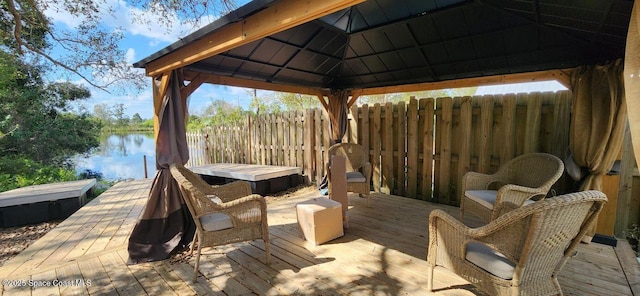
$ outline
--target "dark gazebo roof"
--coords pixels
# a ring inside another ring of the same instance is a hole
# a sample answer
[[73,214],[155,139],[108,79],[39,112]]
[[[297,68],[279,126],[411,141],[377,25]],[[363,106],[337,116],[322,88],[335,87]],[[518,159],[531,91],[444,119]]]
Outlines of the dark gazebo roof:
[[[194,75],[198,73],[245,80],[323,89],[358,89],[430,82],[566,68],[623,58],[629,21],[633,4],[631,0],[588,1],[584,0],[470,0],[370,0],[222,52],[185,66],[184,70]],[[134,64],[135,67],[147,68],[148,64],[224,27],[240,22],[280,1],[252,1],[244,6],[158,52]]]

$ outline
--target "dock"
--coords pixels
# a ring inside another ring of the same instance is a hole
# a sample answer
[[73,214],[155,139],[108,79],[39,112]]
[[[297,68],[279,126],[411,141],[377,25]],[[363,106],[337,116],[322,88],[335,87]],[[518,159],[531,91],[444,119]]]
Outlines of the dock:
[[245,164],[217,163],[190,167],[188,168],[199,175],[204,179],[211,184],[222,184],[238,180],[248,181],[251,185],[253,193],[264,195],[276,193],[298,185],[302,183],[301,168],[297,167]]
[[10,227],[66,218],[81,207],[87,202],[87,196],[96,186],[96,179],[84,179],[86,180],[71,181],[28,186],[3,192],[0,192],[0,227]]
[[[128,237],[145,205],[152,180],[139,180],[118,183],[83,207],[21,253],[0,267],[0,277],[4,284],[0,288],[0,295],[100,295],[107,294],[130,295],[425,295],[427,242],[428,238],[427,218],[431,210],[441,209],[458,216],[459,208],[391,195],[371,193],[371,207],[366,207],[366,200],[349,193],[350,211],[350,227],[342,237],[317,246],[305,240],[297,226],[295,204],[318,196],[318,190],[303,189],[287,196],[269,199],[267,204],[271,245],[271,262],[266,265],[262,240],[204,249],[200,262],[200,272],[197,283],[192,282],[195,257],[182,253],[163,261],[126,266]],[[617,247],[594,243],[579,245],[576,254],[559,274],[559,281],[565,295],[640,295],[640,266],[627,242],[620,240]],[[436,267],[434,287],[437,295],[484,295],[468,282],[446,269]]]

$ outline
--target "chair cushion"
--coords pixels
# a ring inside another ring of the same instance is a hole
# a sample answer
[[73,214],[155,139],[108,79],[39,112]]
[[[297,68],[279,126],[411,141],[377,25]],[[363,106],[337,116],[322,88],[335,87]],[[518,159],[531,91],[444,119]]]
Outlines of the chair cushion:
[[233,225],[231,219],[228,215],[221,213],[212,213],[203,216],[199,219],[202,226],[205,231],[217,231],[226,229],[233,228]]
[[346,178],[348,183],[365,183],[366,181],[366,179],[362,173],[355,171],[353,172],[347,172],[346,174]]
[[[495,202],[497,198],[497,191],[493,190],[465,190],[465,196],[479,203],[485,207],[492,210],[494,207]],[[523,206],[536,202],[533,200],[529,199],[524,202]]]
[[217,204],[221,204],[223,203],[221,199],[218,196],[214,195],[207,195],[207,197],[215,203]]
[[489,209],[493,209],[497,196],[497,191],[493,190],[465,190],[465,196],[472,200],[473,200],[480,204]]
[[476,242],[470,242],[467,246],[465,259],[486,271],[496,276],[506,280],[512,280],[516,264],[512,262],[502,254],[490,248],[484,244]]

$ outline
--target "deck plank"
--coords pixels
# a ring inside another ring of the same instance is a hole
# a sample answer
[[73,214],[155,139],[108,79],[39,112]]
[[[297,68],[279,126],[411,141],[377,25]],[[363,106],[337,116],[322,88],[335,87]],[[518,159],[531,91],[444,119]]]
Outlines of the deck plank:
[[110,279],[98,256],[91,258],[79,261],[78,264],[84,278],[88,285],[87,289],[90,295],[105,295],[115,290],[115,288],[112,284]]
[[117,254],[113,253],[109,253],[99,257],[110,279],[112,284],[119,295],[140,295],[147,294],[142,285],[138,282],[136,278],[125,265],[125,262],[121,260]]
[[[197,283],[192,282],[195,256],[149,263],[127,266],[126,241],[145,204],[151,180],[120,182],[78,211],[20,254],[0,267],[0,278],[8,279],[52,281],[56,278],[82,281],[91,285],[40,288],[36,291],[2,286],[2,295],[75,294],[104,295],[116,292],[121,295],[329,295],[424,295],[426,286],[427,218],[432,209],[441,209],[458,216],[458,208],[382,194],[371,194],[371,208],[366,208],[366,200],[350,194],[350,226],[342,237],[318,246],[306,241],[298,228],[295,212],[296,203],[318,196],[315,190],[302,191],[286,198],[269,201],[268,205],[272,256],[270,265],[265,264],[264,243],[260,240],[204,249]],[[629,259],[628,244],[620,244],[618,248],[593,243],[578,245],[578,254],[569,261],[558,277],[565,295],[635,295],[632,289],[638,285],[636,276],[640,266]],[[443,268],[436,268],[434,280],[435,295],[485,295],[462,278]],[[472,225],[478,221],[465,217],[465,223]]]
[[86,295],[88,292],[87,287],[87,283],[82,276],[79,266],[76,264],[68,264],[56,269],[57,278],[53,280],[53,284],[58,286],[61,295]]
[[53,285],[52,280],[56,278],[56,270],[50,270],[45,272],[35,274],[30,278],[35,282],[31,287],[31,293],[34,295],[57,295],[61,293],[58,286]]
[[[127,265],[127,268],[140,284],[148,295],[174,295],[175,293],[172,288],[168,285],[154,267],[163,263],[159,262],[150,262],[146,263],[131,265]],[[122,262],[126,262],[128,255],[127,251],[123,249],[116,252],[122,261]]]

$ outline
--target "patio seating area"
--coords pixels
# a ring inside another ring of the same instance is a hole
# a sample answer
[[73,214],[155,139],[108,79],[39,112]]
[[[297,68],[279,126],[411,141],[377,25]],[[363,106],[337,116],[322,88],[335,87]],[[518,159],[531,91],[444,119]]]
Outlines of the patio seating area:
[[[426,295],[427,272],[428,214],[435,209],[440,209],[459,217],[459,208],[390,195],[371,193],[372,207],[366,207],[366,199],[350,194],[350,227],[343,237],[318,246],[305,241],[297,226],[295,204],[318,196],[317,190],[306,188],[286,196],[268,199],[268,214],[271,243],[271,264],[265,264],[264,244],[260,240],[204,249],[200,261],[200,272],[197,283],[192,283],[194,257],[178,256],[168,260],[127,266],[127,239],[146,202],[152,180],[140,180],[119,183],[86,205],[20,254],[0,267],[0,277],[3,281],[2,295],[97,294],[114,293],[132,295],[148,294],[211,295],[421,295]],[[616,248],[595,243],[578,245],[578,254],[569,261],[561,273],[559,281],[565,295],[640,295],[640,267],[626,241],[619,241]],[[468,282],[447,270],[436,267],[434,285],[435,295],[483,295]],[[466,224],[479,223],[468,214]],[[34,284],[49,285],[35,288]]]

